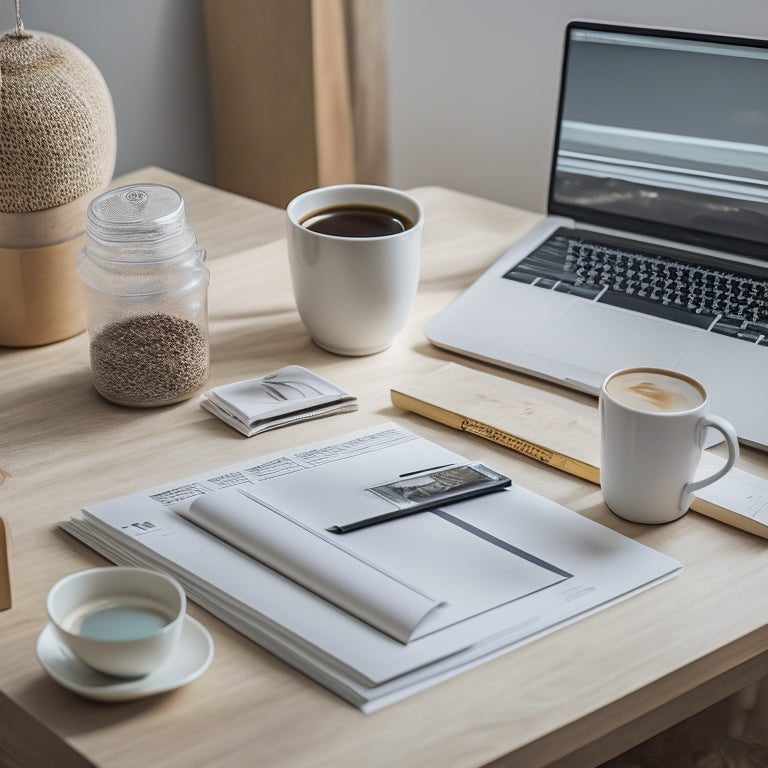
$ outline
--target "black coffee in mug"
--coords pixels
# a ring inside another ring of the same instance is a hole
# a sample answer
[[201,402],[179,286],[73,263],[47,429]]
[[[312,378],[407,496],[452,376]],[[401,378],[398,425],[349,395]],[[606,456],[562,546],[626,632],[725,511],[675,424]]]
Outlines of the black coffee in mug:
[[300,224],[306,229],[322,234],[353,238],[369,238],[393,235],[407,230],[413,227],[413,221],[398,211],[381,206],[358,204],[347,204],[328,207],[311,213],[301,219]]

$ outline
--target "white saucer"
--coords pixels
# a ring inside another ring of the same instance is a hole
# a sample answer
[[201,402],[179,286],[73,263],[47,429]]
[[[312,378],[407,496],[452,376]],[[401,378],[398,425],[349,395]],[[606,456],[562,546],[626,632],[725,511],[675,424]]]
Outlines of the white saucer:
[[186,615],[179,642],[170,659],[149,675],[139,678],[121,679],[98,672],[83,663],[58,641],[51,624],[47,625],[38,638],[36,649],[38,660],[49,675],[62,686],[87,698],[102,701],[125,701],[169,691],[189,683],[201,676],[211,663],[214,650],[213,641],[207,629],[196,620]]

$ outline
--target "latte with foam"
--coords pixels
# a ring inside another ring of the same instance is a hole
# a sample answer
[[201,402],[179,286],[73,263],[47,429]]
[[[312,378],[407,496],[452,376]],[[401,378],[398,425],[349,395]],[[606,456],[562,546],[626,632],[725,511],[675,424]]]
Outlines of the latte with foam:
[[635,369],[618,374],[610,379],[605,386],[607,394],[621,405],[638,410],[663,413],[675,413],[691,410],[701,405],[706,397],[704,392],[694,381],[682,376],[678,376],[650,369]]

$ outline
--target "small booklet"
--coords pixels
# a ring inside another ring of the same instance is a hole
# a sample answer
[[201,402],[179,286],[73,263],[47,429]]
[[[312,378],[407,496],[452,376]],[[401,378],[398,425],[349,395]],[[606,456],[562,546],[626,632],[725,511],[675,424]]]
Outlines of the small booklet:
[[356,397],[344,391],[302,366],[290,365],[261,377],[232,383],[211,389],[202,395],[201,405],[226,423],[248,437],[273,429],[293,423],[356,410],[358,406]]

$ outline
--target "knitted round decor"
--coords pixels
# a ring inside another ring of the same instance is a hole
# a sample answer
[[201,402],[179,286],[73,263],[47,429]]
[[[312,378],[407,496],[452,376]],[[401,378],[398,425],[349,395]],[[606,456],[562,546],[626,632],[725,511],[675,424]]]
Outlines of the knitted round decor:
[[111,179],[116,159],[116,133],[113,103],[105,81],[93,62],[77,47],[57,36],[39,31],[21,31],[17,29],[0,36],[0,212],[19,213],[38,211],[65,204],[101,187]]

